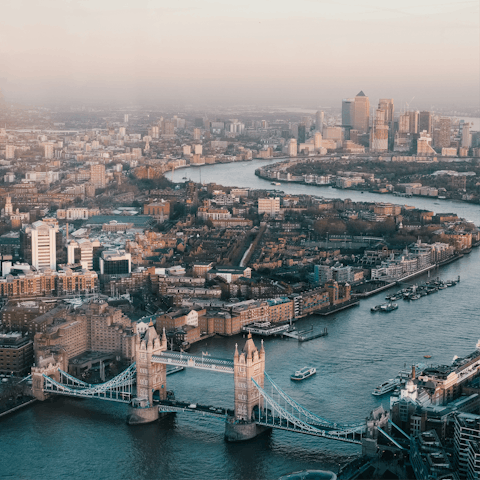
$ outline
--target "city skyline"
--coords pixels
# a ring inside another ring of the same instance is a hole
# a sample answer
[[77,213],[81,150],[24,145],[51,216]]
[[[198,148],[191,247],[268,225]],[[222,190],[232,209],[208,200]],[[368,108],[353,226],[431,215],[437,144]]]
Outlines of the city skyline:
[[144,2],[63,2],[48,0],[41,7],[30,1],[11,2],[3,6],[0,34],[0,85],[7,99],[14,101],[90,101],[237,104],[294,104],[307,102],[314,105],[334,106],[341,99],[362,89],[371,99],[395,97],[399,104],[407,102],[414,96],[430,103],[467,105],[479,102],[479,78],[478,3],[474,1],[435,3],[428,0],[402,2],[402,7],[390,7],[376,0],[359,3],[348,1],[333,5],[306,0],[291,5],[283,2],[277,3],[274,10],[266,3],[245,2],[242,6],[211,2],[201,6],[190,1],[174,7]]

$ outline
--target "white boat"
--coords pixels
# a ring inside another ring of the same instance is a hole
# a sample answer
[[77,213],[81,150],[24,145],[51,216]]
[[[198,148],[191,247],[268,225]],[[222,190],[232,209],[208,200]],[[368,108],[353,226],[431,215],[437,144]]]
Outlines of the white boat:
[[300,370],[296,371],[294,375],[291,376],[291,380],[300,381],[313,375],[316,373],[316,369],[313,367],[304,367]]
[[389,381],[383,383],[375,388],[372,394],[377,396],[385,394],[392,391],[398,386],[398,382],[394,379],[387,380]]
[[390,302],[391,303],[385,304],[380,306],[380,311],[385,312],[389,312],[394,310],[398,308],[398,304]]

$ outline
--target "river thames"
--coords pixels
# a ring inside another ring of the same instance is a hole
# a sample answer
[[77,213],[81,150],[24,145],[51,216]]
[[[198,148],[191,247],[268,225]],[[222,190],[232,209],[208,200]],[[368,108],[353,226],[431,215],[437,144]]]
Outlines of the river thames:
[[[102,401],[56,398],[51,401],[40,403],[0,420],[0,478],[66,478],[127,479],[131,478],[194,479],[275,479],[285,473],[309,468],[338,470],[339,466],[360,453],[360,447],[333,441],[280,431],[275,431],[244,444],[228,444],[223,439],[224,425],[221,421],[183,414],[148,425],[133,427],[125,425],[126,406]],[[395,376],[405,366],[424,361],[424,355],[432,355],[430,362],[450,364],[455,354],[461,356],[472,352],[480,335],[479,312],[480,249],[474,249],[470,255],[431,273],[444,279],[462,277],[458,285],[412,302],[400,301],[398,310],[385,314],[370,312],[371,306],[383,302],[386,292],[362,301],[358,306],[327,317],[310,317],[299,322],[299,327],[328,328],[328,336],[303,343],[275,338],[265,339],[266,370],[279,386],[298,402],[323,417],[336,422],[362,421],[372,409],[381,404],[388,408],[388,396],[376,397],[371,394],[376,385]],[[185,370],[168,377],[168,388],[175,391],[177,399],[231,408],[233,404],[233,377],[195,370]],[[407,199],[393,196],[283,183],[278,189],[294,194],[304,193],[331,198],[349,198],[360,201],[383,201],[408,204],[438,212],[454,212],[480,226],[480,207],[465,203],[416,197]],[[270,182],[256,177],[253,170],[269,162],[255,161],[203,167],[201,171],[202,182],[272,189]],[[214,357],[232,358],[236,342],[241,348],[245,340],[240,334],[234,337],[209,339],[192,347],[191,353],[207,352]],[[301,383],[291,382],[289,377],[297,369],[307,365],[316,367],[318,374]],[[200,169],[176,170],[174,180],[179,181],[184,176],[198,182]]]

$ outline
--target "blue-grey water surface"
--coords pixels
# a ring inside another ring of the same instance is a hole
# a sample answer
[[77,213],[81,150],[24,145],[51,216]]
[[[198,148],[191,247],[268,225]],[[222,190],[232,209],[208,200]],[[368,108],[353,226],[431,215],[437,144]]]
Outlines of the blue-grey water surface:
[[[149,425],[132,427],[125,424],[126,406],[98,400],[57,399],[40,403],[0,420],[0,478],[69,478],[128,479],[132,478],[191,479],[274,479],[286,473],[306,469],[336,469],[350,458],[361,453],[358,446],[280,431],[276,431],[243,444],[228,444],[223,440],[224,426],[220,421],[184,414]],[[281,387],[296,400],[321,416],[336,421],[362,421],[374,407],[383,404],[388,408],[388,396],[376,397],[370,394],[376,385],[394,376],[400,369],[425,360],[424,355],[431,355],[431,363],[450,363],[454,355],[464,355],[473,351],[480,336],[479,320],[480,249],[474,249],[470,255],[431,274],[446,279],[462,277],[458,285],[412,302],[398,301],[399,309],[387,314],[370,312],[370,307],[384,301],[385,292],[361,302],[360,306],[326,317],[313,317],[299,321],[299,327],[328,328],[329,336],[303,343],[277,338],[265,339],[266,370]],[[174,389],[178,399],[228,407],[233,406],[233,377],[190,369],[168,377],[169,389]],[[470,204],[419,198],[408,199],[320,187],[285,184],[277,188],[289,193],[307,193],[324,196],[405,203],[437,211],[452,211],[480,225],[480,207]],[[253,170],[265,162],[253,162],[202,167],[202,181],[256,188],[272,188],[270,182],[254,177]],[[209,339],[191,348],[192,353],[207,352],[213,356],[232,358],[236,342],[241,346],[245,339],[239,336]],[[306,365],[317,367],[317,374],[302,383],[291,382],[289,376],[297,369]],[[199,170],[190,169],[175,172],[175,176],[186,176],[198,181]]]

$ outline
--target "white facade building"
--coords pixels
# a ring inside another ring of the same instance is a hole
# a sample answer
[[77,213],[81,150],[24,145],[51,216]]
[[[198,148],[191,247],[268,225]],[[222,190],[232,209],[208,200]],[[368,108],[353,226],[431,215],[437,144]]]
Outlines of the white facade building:
[[280,212],[280,197],[269,197],[267,198],[258,198],[258,215],[265,214],[272,216],[277,216]]
[[49,268],[56,271],[56,234],[58,230],[58,226],[45,223],[42,221],[36,221],[30,227],[32,251],[32,266],[37,269],[42,268]]

